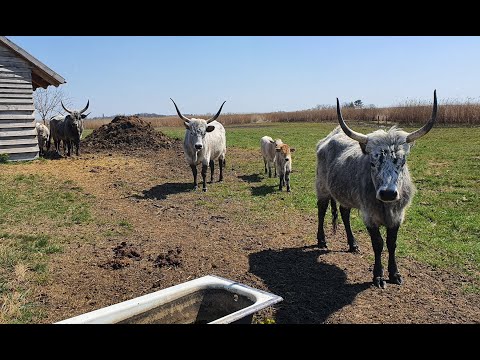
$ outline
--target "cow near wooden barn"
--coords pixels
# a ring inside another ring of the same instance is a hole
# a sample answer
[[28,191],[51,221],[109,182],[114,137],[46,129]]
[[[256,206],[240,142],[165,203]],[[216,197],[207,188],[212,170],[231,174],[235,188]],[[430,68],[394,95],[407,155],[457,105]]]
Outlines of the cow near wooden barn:
[[67,156],[71,156],[71,151],[75,146],[75,151],[77,156],[79,156],[80,140],[81,140],[84,128],[84,120],[89,114],[82,114],[89,108],[89,100],[86,105],[82,110],[70,110],[64,106],[63,102],[61,102],[63,109],[68,113],[65,117],[64,122],[64,135],[67,148]]
[[282,191],[283,186],[286,186],[286,191],[291,193],[290,178],[290,174],[292,170],[292,162],[291,153],[295,152],[295,148],[291,148],[288,144],[283,143],[276,146],[276,155],[275,159],[276,171],[279,177],[279,191]]
[[266,175],[268,173],[269,178],[273,177],[272,176],[272,165],[274,168],[274,175],[276,178],[277,174],[275,162],[276,152],[276,147],[284,143],[281,139],[277,139],[273,140],[270,136],[263,136],[260,141],[260,146],[263,159],[264,163],[264,170]]
[[378,287],[385,288],[381,258],[384,242],[379,230],[380,226],[386,226],[386,240],[388,251],[388,262],[389,282],[400,285],[402,281],[395,258],[395,253],[398,230],[404,219],[406,209],[412,200],[415,190],[406,162],[407,157],[414,142],[429,132],[435,123],[437,115],[437,102],[436,91],[434,91],[433,109],[431,119],[421,128],[410,133],[404,131],[394,126],[387,131],[377,130],[366,135],[352,130],[345,124],[337,97],[337,115],[340,126],[336,128],[317,144],[316,151],[317,158],[316,185],[318,216],[317,242],[319,248],[327,248],[323,226],[325,214],[330,201],[332,209],[334,228],[336,219],[336,203],[338,203],[345,228],[350,252],[358,251],[357,243],[350,226],[350,212],[352,208],[359,209],[364,223],[370,235],[375,257],[373,272],[373,284]]
[[225,166],[226,144],[226,139],[225,130],[222,124],[216,120],[219,116],[226,101],[224,101],[216,114],[207,120],[194,118],[188,118],[182,115],[175,102],[170,98],[174,104],[178,115],[184,121],[184,125],[186,129],[183,147],[186,160],[191,167],[194,180],[194,190],[198,190],[197,175],[197,165],[201,163],[202,167],[201,173],[203,181],[203,191],[207,191],[206,180],[208,166],[210,166],[211,174],[211,183],[215,182],[213,177],[214,171],[215,161],[218,160],[220,174],[219,175],[219,182],[223,181],[223,169]]
[[60,115],[55,116],[50,119],[50,135],[47,148],[49,148],[53,137],[54,146],[56,153],[60,156],[60,144],[63,143],[63,156],[71,156],[71,152],[73,145],[75,145],[76,155],[79,156],[80,141],[84,130],[84,119],[89,115],[82,113],[87,110],[89,105],[89,100],[85,108],[79,111],[75,110],[69,110],[61,103],[62,107],[69,113],[66,116]]

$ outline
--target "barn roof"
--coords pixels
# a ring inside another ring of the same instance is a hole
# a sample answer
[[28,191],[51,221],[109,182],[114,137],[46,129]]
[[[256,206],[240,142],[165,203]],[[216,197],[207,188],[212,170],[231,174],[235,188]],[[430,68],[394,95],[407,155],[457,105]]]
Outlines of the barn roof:
[[2,44],[16,54],[21,58],[27,61],[31,66],[32,78],[32,82],[33,90],[39,87],[46,88],[50,85],[57,86],[66,83],[65,79],[47,66],[20,47],[12,42],[4,36],[0,36],[0,44]]

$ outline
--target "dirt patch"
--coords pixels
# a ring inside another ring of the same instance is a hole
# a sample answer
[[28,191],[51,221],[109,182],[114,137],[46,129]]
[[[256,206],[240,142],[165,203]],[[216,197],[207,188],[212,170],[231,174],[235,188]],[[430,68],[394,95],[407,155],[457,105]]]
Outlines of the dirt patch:
[[170,138],[161,132],[154,129],[148,122],[137,116],[116,116],[110,123],[103,125],[94,131],[82,141],[82,148],[87,152],[95,152],[99,150],[110,150],[114,149],[121,150],[157,149],[170,147],[175,140]]
[[130,265],[130,263],[124,259],[114,259],[98,266],[105,269],[113,270],[116,270],[124,268]]

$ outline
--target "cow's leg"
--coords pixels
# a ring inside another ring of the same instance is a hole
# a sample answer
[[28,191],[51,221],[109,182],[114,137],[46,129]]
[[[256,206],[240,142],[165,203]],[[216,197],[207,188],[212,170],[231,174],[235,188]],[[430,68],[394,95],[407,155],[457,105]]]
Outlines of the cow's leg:
[[198,189],[197,176],[197,169],[196,165],[190,165],[190,168],[191,166],[194,182],[194,189],[192,190],[196,190]]
[[282,188],[284,184],[284,176],[286,176],[282,173],[280,173],[279,176],[280,181],[279,182],[279,191],[282,191]]
[[219,167],[220,173],[219,178],[219,182],[222,182],[223,180],[223,169],[225,165],[225,159],[219,158]]
[[79,156],[79,141],[75,143],[76,147],[76,155]]
[[272,166],[271,162],[268,162],[268,175],[270,179],[272,176]]
[[359,250],[355,237],[354,237],[351,229],[350,220],[350,215],[351,209],[349,208],[344,207],[340,205],[340,211],[342,219],[345,229],[347,235],[347,239],[349,247],[349,252],[358,252]]
[[264,173],[267,174],[268,173],[267,166],[267,161],[264,157]]
[[210,160],[209,164],[211,173],[211,178],[210,182],[213,183],[214,181],[214,170],[215,164],[214,160]]
[[56,153],[60,156],[60,141],[56,139],[54,139],[54,145]]
[[66,155],[69,157],[71,154],[71,141],[65,141],[64,139],[63,143],[64,155],[65,155],[65,146],[67,150],[67,153]]
[[371,237],[372,246],[374,251],[375,259],[374,267],[373,272],[373,281],[374,285],[378,287],[385,288],[386,284],[383,278],[383,269],[381,260],[381,256],[383,249],[384,242],[382,238],[378,227],[366,227]]
[[399,226],[391,228],[387,228],[387,237],[386,241],[389,254],[388,262],[389,282],[396,284],[401,285],[403,281],[401,276],[398,270],[395,257],[396,243]]
[[327,244],[325,239],[324,228],[324,220],[327,208],[328,208],[329,198],[325,198],[323,199],[318,199],[317,202],[318,220],[317,239],[318,247],[326,249],[327,248]]
[[290,171],[286,171],[285,176],[286,185],[287,189],[287,192],[291,192],[290,183]]
[[202,189],[204,192],[207,191],[206,180],[208,165],[202,163],[202,169],[201,173],[203,181],[203,187]]

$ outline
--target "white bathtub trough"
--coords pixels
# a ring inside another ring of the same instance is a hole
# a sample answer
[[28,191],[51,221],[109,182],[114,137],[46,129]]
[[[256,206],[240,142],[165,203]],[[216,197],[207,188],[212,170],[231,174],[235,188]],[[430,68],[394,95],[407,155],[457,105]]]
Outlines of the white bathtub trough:
[[253,314],[266,307],[270,306],[283,300],[282,297],[236,282],[218,276],[208,275],[142,296],[93,311],[57,322],[56,324],[112,324],[116,323],[135,324],[217,324],[240,323],[251,323]]

